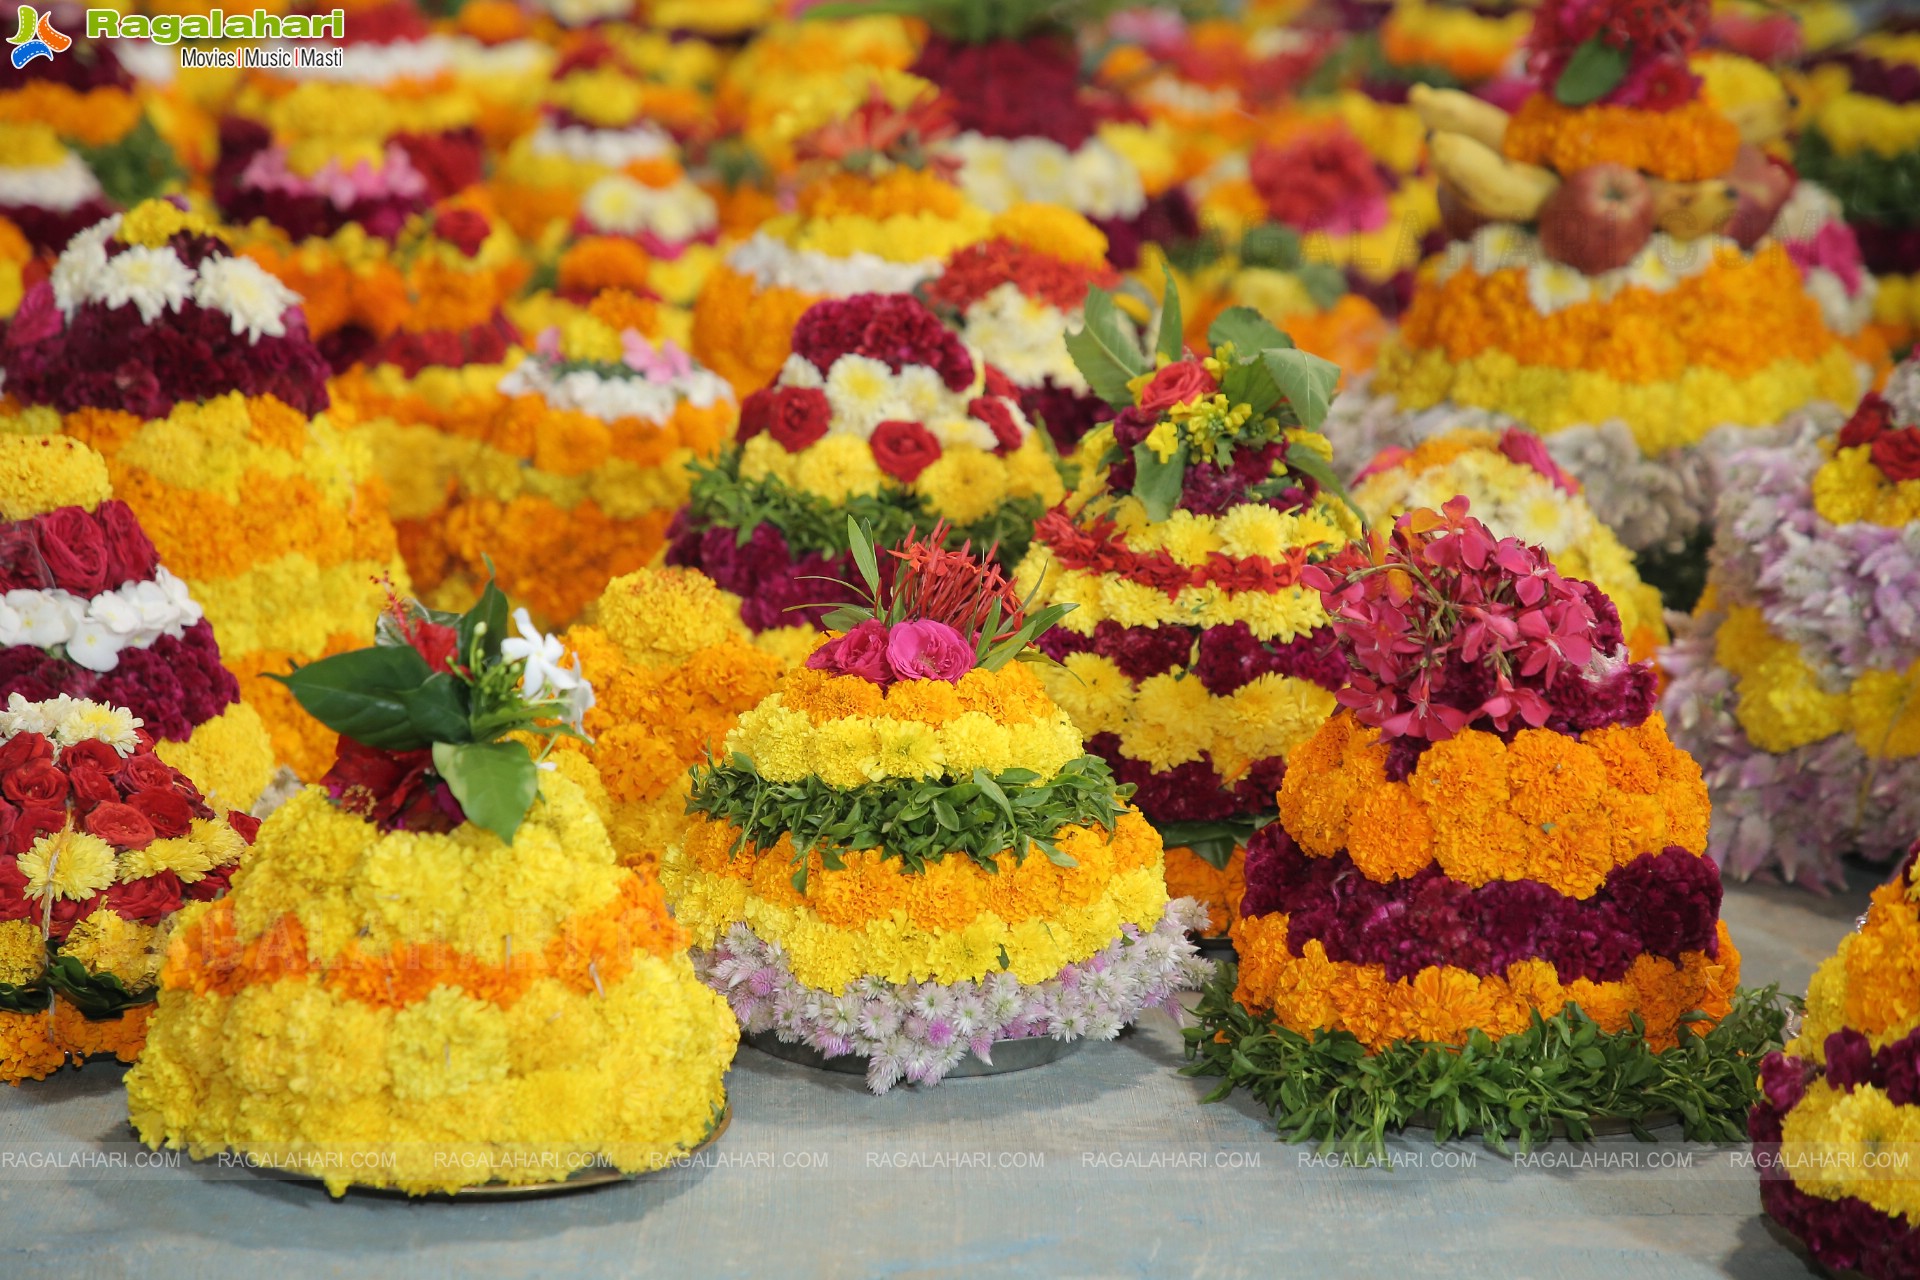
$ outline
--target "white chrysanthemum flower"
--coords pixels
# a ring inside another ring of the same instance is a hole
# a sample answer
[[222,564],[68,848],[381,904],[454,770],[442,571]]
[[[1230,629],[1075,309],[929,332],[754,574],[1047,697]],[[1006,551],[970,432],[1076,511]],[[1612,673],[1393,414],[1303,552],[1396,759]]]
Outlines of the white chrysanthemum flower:
[[825,378],[810,360],[798,353],[791,353],[784,362],[776,380],[780,386],[810,389],[824,388]]
[[121,215],[116,214],[77,234],[58,258],[49,278],[56,304],[68,318],[83,304],[100,296],[107,264],[105,245],[120,225]]
[[905,420],[926,421],[938,415],[964,413],[965,402],[948,389],[938,373],[933,368],[923,365],[907,365],[894,377],[893,389],[904,409],[902,416]]
[[1007,146],[1007,166],[1022,196],[1028,201],[1072,206],[1075,177],[1072,154],[1059,144],[1045,138],[1021,138]]
[[897,393],[895,376],[886,363],[866,356],[848,354],[836,359],[825,380],[825,391],[832,408],[832,433],[868,437],[880,422],[905,417],[908,411],[902,396]]
[[132,303],[144,323],[151,323],[168,311],[177,312],[192,295],[195,275],[170,247],[132,246],[108,260],[100,276],[100,298],[110,309]]
[[1537,239],[1525,230],[1509,223],[1492,223],[1477,229],[1470,242],[1471,261],[1476,272],[1484,276],[1503,269],[1528,267],[1540,262],[1542,255]]
[[0,205],[35,207],[64,213],[102,195],[102,189],[89,166],[76,154],[68,151],[56,164],[25,167],[0,167]]
[[282,315],[300,302],[299,296],[250,258],[240,255],[208,258],[200,266],[193,293],[194,301],[203,307],[230,315],[233,334],[245,333],[250,342],[256,342],[263,336],[280,337],[286,333]]
[[1064,336],[1069,324],[1066,314],[1046,301],[1025,295],[1016,284],[1008,283],[993,288],[967,308],[963,335],[968,345],[978,350],[983,359],[1022,386],[1038,386],[1051,375],[1057,385],[1084,392],[1087,386],[1065,345]]
[[1146,196],[1138,171],[1126,158],[1109,144],[1096,138],[1086,143],[1070,157],[1068,182],[1071,196],[1071,206],[1093,218],[1133,218],[1145,208]]
[[1656,236],[1627,266],[1614,273],[1623,284],[1644,288],[1656,292],[1669,291],[1680,282],[1680,277],[1673,267],[1671,258],[1661,252],[1661,242],[1665,237]]
[[598,180],[582,197],[581,208],[586,220],[598,231],[622,235],[637,235],[646,231],[670,243],[686,242],[710,231],[718,224],[717,206],[707,194],[683,178],[665,187],[651,187],[621,173]]
[[75,699],[59,719],[51,735],[58,746],[65,747],[88,740],[104,742],[124,757],[138,746],[137,732],[145,722],[124,709]]

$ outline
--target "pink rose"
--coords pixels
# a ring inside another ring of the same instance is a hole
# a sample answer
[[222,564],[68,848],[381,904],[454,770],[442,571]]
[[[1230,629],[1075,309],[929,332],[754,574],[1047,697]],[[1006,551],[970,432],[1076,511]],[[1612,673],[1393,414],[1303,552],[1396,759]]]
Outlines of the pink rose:
[[928,620],[901,622],[893,626],[887,637],[886,658],[897,679],[937,679],[956,683],[976,665],[974,651],[954,628],[945,623]]
[[889,665],[889,639],[887,626],[873,618],[860,623],[847,633],[815,650],[807,659],[806,666],[811,669],[825,671],[838,675],[857,676],[884,687],[892,680],[892,670]]

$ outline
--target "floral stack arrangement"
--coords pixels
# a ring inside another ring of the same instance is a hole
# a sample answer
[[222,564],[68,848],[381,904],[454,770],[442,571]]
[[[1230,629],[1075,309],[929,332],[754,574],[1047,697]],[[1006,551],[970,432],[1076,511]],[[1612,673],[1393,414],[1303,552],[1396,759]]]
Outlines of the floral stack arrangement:
[[988,238],[955,253],[938,276],[918,287],[918,295],[952,324],[964,342],[1010,381],[1029,421],[1044,428],[1060,452],[1069,454],[1090,428],[1112,417],[1111,407],[1090,389],[1066,346],[1066,333],[1080,324],[1089,288],[1115,288],[1120,279],[1106,259],[1107,237],[1083,217],[1059,205],[1020,204],[994,217]]
[[853,570],[846,518],[856,516],[886,545],[942,524],[949,546],[968,542],[1011,564],[1023,553],[1042,514],[1065,496],[1055,457],[1021,408],[1016,386],[961,340],[924,304],[909,294],[863,294],[815,304],[801,316],[776,380],[742,401],[737,442],[694,475],[691,500],[672,526],[668,563],[695,568],[743,599],[742,618],[755,632],[810,625],[825,613],[816,576],[845,577]]
[[256,819],[211,805],[189,778],[158,757],[138,718],[123,709],[64,695],[34,701],[14,691],[0,715],[0,897],[0,1081],[42,1079],[65,1064],[108,1053],[132,1062],[145,1041],[170,926],[183,904],[219,898],[255,834]]
[[729,251],[702,288],[693,311],[692,352],[728,379],[743,396],[767,385],[781,372],[797,322],[814,303],[864,294],[904,293],[939,274],[947,258],[991,234],[991,216],[953,184],[953,160],[932,150],[954,127],[929,85],[908,85],[905,104],[895,104],[876,83],[869,96],[845,114],[837,114],[799,141],[802,162],[792,208],[770,218]]
[[27,120],[8,124],[0,144],[0,215],[14,225],[38,253],[56,253],[78,232],[108,216],[114,210],[101,185],[81,156],[66,144],[52,128],[38,121]]
[[1874,891],[1871,905],[1858,927],[1816,971],[1807,994],[1805,1018],[1794,1039],[1762,1064],[1759,1096],[1748,1123],[1766,1212],[1802,1242],[1819,1270],[1877,1280],[1900,1280],[1920,1272],[1920,1200],[1916,1200],[1907,1154],[1920,1139],[1920,943],[1920,848],[1913,848],[1891,880]]
[[669,158],[607,174],[597,180],[579,196],[569,230],[570,240],[556,263],[556,285],[562,298],[585,301],[604,288],[621,288],[654,294],[680,310],[690,328],[690,309],[718,259],[719,208],[713,196],[693,181],[676,160]]
[[1920,206],[1912,195],[1920,183],[1920,31],[1873,33],[1823,56],[1811,74],[1812,110],[1796,141],[1795,164],[1803,175],[1832,191],[1842,202],[1868,268],[1880,282],[1876,317],[1909,341],[1920,325]]
[[621,866],[588,794],[548,757],[554,737],[578,733],[593,692],[560,647],[489,583],[472,610],[453,616],[395,600],[379,620],[377,644],[301,666],[284,679],[301,704],[342,736],[332,769],[268,818],[230,896],[178,920],[144,1054],[127,1079],[130,1118],[143,1141],[203,1158],[234,1151],[257,1165],[320,1177],[336,1197],[355,1184],[429,1195],[477,1186],[554,1184],[586,1170],[656,1170],[710,1138],[725,1120],[724,1080],[739,1034],[724,1002],[697,981],[657,883]]
[[1429,1123],[1438,1139],[1478,1131],[1493,1143],[1540,1140],[1561,1124],[1577,1139],[1603,1119],[1645,1127],[1676,1112],[1693,1138],[1739,1136],[1762,1055],[1778,1045],[1785,1014],[1771,994],[1736,995],[1740,958],[1720,918],[1721,876],[1706,852],[1709,800],[1697,766],[1673,744],[1657,711],[1654,669],[1629,659],[1615,609],[1594,585],[1559,575],[1540,548],[1496,537],[1455,497],[1442,511],[1416,510],[1305,572],[1322,595],[1350,669],[1339,712],[1289,758],[1276,821],[1255,834],[1247,855],[1246,892],[1234,929],[1240,967],[1208,992],[1189,1038],[1190,1074],[1225,1076],[1216,1097],[1245,1086],[1274,1111],[1283,1133],[1378,1153],[1385,1130]]
[[583,723],[592,741],[578,744],[595,766],[609,803],[609,831],[623,862],[644,868],[656,867],[662,851],[687,829],[690,770],[721,745],[740,717],[771,695],[785,666],[777,656],[755,648],[740,616],[740,601],[693,570],[670,569],[643,569],[611,581],[596,603],[593,624],[573,626],[563,637],[568,650],[580,655],[584,675],[598,694]]
[[1500,433],[1465,428],[1432,437],[1412,448],[1392,447],[1377,455],[1356,479],[1352,497],[1370,523],[1390,527],[1401,514],[1420,508],[1439,509],[1454,496],[1468,497],[1476,517],[1497,537],[1510,537],[1544,550],[1561,576],[1589,581],[1606,595],[1618,613],[1632,659],[1649,659],[1670,640],[1658,591],[1641,580],[1632,554],[1594,513],[1575,480],[1552,459],[1539,435],[1512,426]]
[[754,1044],[778,1055],[861,1068],[876,1094],[900,1083],[932,1084],[1007,1057],[1115,1035],[1150,1006],[1169,1006],[1206,971],[1184,936],[1204,915],[1191,900],[1167,901],[1159,838],[1030,671],[1031,643],[1067,610],[1023,602],[993,564],[914,536],[881,557],[851,519],[849,536],[866,603],[829,614],[830,635],[732,730],[719,754],[697,772],[688,806],[696,819],[661,869],[676,918],[694,935],[696,967],[729,1001]]
[[278,759],[306,776],[317,776],[331,756],[331,735],[319,730],[264,673],[344,647],[381,606],[375,576],[402,571],[384,497],[364,443],[327,420],[327,366],[309,336],[297,297],[258,264],[230,250],[226,229],[172,202],[154,199],[87,229],[64,250],[48,277],[30,287],[0,346],[8,397],[21,408],[8,419],[8,430],[31,434],[66,433],[106,457],[113,487],[210,621],[245,699],[267,723]]
[[569,625],[612,578],[648,564],[665,544],[670,523],[689,497],[688,461],[711,459],[734,435],[738,409],[731,387],[668,339],[656,338],[653,305],[623,290],[609,290],[539,334],[530,350],[504,371],[492,366],[485,401],[477,395],[449,404],[450,413],[425,422],[385,423],[371,436],[393,495],[393,512],[416,589],[439,604],[468,602],[491,569],[549,626]]
[[1734,877],[1768,874],[1821,891],[1845,886],[1841,858],[1852,853],[1882,862],[1900,855],[1920,826],[1920,477],[1920,360],[1898,367],[1883,393],[1869,393],[1840,433],[1734,455],[1720,499],[1708,588],[1687,631],[1662,660],[1672,677],[1665,705],[1682,743],[1701,762],[1716,807],[1712,852]]
[[1376,86],[1394,83],[1407,87],[1418,84],[1467,90],[1493,101],[1510,102],[1527,94],[1523,48],[1534,17],[1529,0],[1481,0],[1477,3],[1454,0],[1396,0],[1377,32],[1381,65],[1367,68],[1369,81]]
[[1360,461],[1387,444],[1409,444],[1451,426],[1524,426],[1546,437],[1556,459],[1584,485],[1589,502],[1632,550],[1673,560],[1657,574],[1682,605],[1696,593],[1718,464],[1734,447],[1789,435],[1808,412],[1852,404],[1862,388],[1862,368],[1802,278],[1782,226],[1796,176],[1743,137],[1687,64],[1707,21],[1707,0],[1553,2],[1540,7],[1530,39],[1530,67],[1543,88],[1509,112],[1454,90],[1428,90],[1412,100],[1426,123],[1450,247],[1426,267],[1396,339],[1384,350],[1370,387],[1345,397],[1332,433]]
[[1287,756],[1332,713],[1345,672],[1318,596],[1302,579],[1308,564],[1330,556],[1360,531],[1332,476],[1330,444],[1320,432],[1338,369],[1293,348],[1288,338],[1249,310],[1231,310],[1213,322],[1208,355],[1185,354],[1177,295],[1160,316],[1156,357],[1145,354],[1120,325],[1110,296],[1096,292],[1088,302],[1086,326],[1068,338],[1088,382],[1115,407],[1116,418],[1087,437],[1078,456],[1083,481],[1066,505],[1043,516],[1016,580],[1039,599],[1076,605],[1038,644],[1062,665],[1042,674],[1049,692],[1120,780],[1135,787],[1133,801],[1165,840],[1169,889],[1210,904],[1209,933],[1223,934],[1240,898],[1245,842],[1270,817]]
[[185,583],[161,564],[157,551],[128,505],[112,498],[107,463],[95,450],[69,437],[0,433],[0,699],[19,694],[32,703],[67,694],[126,710],[140,719],[158,757],[196,781],[208,797],[224,805],[248,810],[266,788],[276,766],[272,745],[258,712],[240,700],[238,681],[223,665],[215,633]]

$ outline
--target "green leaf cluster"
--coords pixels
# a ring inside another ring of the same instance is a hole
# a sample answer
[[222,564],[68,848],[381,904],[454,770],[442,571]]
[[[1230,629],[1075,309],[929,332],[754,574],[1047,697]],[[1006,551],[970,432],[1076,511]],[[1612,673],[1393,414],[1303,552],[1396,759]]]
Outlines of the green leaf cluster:
[[1554,84],[1553,93],[1557,102],[1569,107],[1582,107],[1597,102],[1618,87],[1626,77],[1630,62],[1629,48],[1608,43],[1602,34],[1588,38],[1577,47]]
[[47,946],[47,968],[38,978],[23,984],[0,983],[0,1011],[31,1014],[46,1012],[54,992],[64,998],[90,1021],[102,1021],[120,1016],[130,1009],[154,1002],[158,987],[152,984],[131,992],[119,978],[111,974],[89,972],[77,958],[59,954],[57,942],[48,941]]
[[775,782],[760,776],[750,758],[736,752],[729,760],[696,767],[687,811],[734,824],[741,831],[733,849],[770,849],[783,834],[792,837],[796,888],[805,892],[807,857],[817,851],[828,869],[841,870],[841,854],[877,848],[885,859],[899,859],[908,873],[921,874],[928,863],[964,855],[989,873],[997,873],[1001,856],[1011,856],[1017,865],[1035,849],[1057,865],[1074,866],[1074,860],[1052,842],[1058,830],[1071,824],[1111,830],[1123,812],[1131,787],[1117,786],[1105,761],[1086,755],[1072,761],[1047,780],[1031,770],[974,771],[970,779],[895,779],[841,790],[811,775],[793,782]]
[[178,189],[187,177],[172,149],[143,110],[132,130],[114,142],[103,146],[75,145],[75,149],[93,171],[109,199],[118,206],[130,208],[144,200]]
[[961,43],[980,44],[995,40],[1016,40],[1047,32],[1069,34],[1092,27],[1126,6],[1119,0],[838,0],[808,9],[806,18],[831,20],[878,15],[893,15],[919,19],[947,38]]
[[1910,225],[1920,207],[1920,151],[1910,148],[1890,157],[1868,149],[1850,154],[1839,153],[1821,129],[1814,127],[1803,132],[1796,146],[1795,163],[1802,176],[1827,188],[1841,201],[1850,220],[1886,223],[1896,226]]
[[1167,848],[1185,847],[1197,857],[1217,870],[1225,870],[1236,848],[1244,847],[1253,834],[1274,820],[1277,814],[1271,811],[1243,818],[1214,821],[1184,821],[1159,824],[1158,829]]
[[1419,1042],[1396,1044],[1369,1055],[1356,1037],[1345,1031],[1302,1035],[1278,1024],[1270,1014],[1250,1012],[1234,1000],[1235,966],[1222,963],[1196,1009],[1198,1025],[1184,1030],[1187,1076],[1218,1078],[1221,1082],[1203,1101],[1218,1102],[1242,1087],[1269,1110],[1283,1139],[1319,1144],[1361,1162],[1383,1161],[1386,1135],[1414,1124],[1431,1126],[1435,1141],[1476,1134],[1495,1151],[1526,1150],[1562,1129],[1575,1141],[1591,1137],[1596,1122],[1624,1122],[1642,1139],[1652,1138],[1647,1125],[1677,1115],[1689,1140],[1743,1141],[1762,1057],[1781,1047],[1787,1015],[1799,1003],[1773,987],[1739,992],[1728,1015],[1702,1035],[1686,1028],[1677,1047],[1653,1052],[1636,1015],[1630,1028],[1609,1035],[1572,1004],[1549,1019],[1536,1012],[1528,1029],[1494,1040],[1476,1030],[1462,1046]]
[[[895,546],[912,533],[929,534],[939,518],[922,496],[890,484],[876,494],[854,495],[838,503],[791,487],[771,476],[749,481],[740,475],[738,450],[728,450],[710,462],[693,461],[689,513],[693,528],[718,525],[735,529],[743,546],[759,523],[771,523],[781,531],[794,554],[845,555],[850,549],[846,523],[850,516],[868,529],[876,546]],[[951,548],[969,540],[976,549],[999,546],[997,559],[1007,567],[1018,563],[1033,538],[1034,527],[1047,508],[1038,497],[1011,498],[983,520],[952,528],[946,541]]]

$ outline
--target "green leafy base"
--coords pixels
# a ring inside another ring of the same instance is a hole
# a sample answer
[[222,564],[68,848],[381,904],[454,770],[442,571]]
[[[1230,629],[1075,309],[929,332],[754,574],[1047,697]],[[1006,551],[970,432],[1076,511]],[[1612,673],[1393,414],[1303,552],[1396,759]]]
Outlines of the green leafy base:
[[1677,1113],[1690,1140],[1743,1142],[1762,1057],[1782,1046],[1786,1017],[1800,1003],[1773,987],[1739,992],[1730,1013],[1704,1035],[1685,1034],[1677,1047],[1656,1054],[1647,1044],[1636,1017],[1633,1028],[1609,1035],[1572,1005],[1550,1019],[1536,1013],[1529,1029],[1494,1041],[1476,1030],[1463,1047],[1416,1041],[1396,1044],[1370,1056],[1351,1032],[1316,1032],[1310,1038],[1280,1026],[1269,1013],[1253,1014],[1235,1001],[1236,965],[1220,963],[1196,1010],[1199,1025],[1184,1030],[1188,1063],[1182,1075],[1222,1079],[1203,1102],[1216,1102],[1245,1087],[1272,1115],[1281,1138],[1332,1148],[1358,1162],[1384,1162],[1386,1135],[1414,1123],[1431,1124],[1435,1142],[1473,1134],[1503,1154],[1513,1145],[1523,1152],[1554,1134],[1556,1123],[1575,1141],[1591,1137],[1596,1121],[1626,1122],[1642,1140],[1652,1140],[1647,1121]]
[[1216,870],[1224,871],[1236,850],[1244,848],[1255,832],[1275,819],[1276,812],[1268,812],[1239,819],[1216,821],[1184,821],[1159,824],[1158,829],[1167,848],[1183,847]]
[[120,1017],[130,1009],[153,1002],[158,988],[150,986],[131,993],[120,980],[112,975],[91,973],[75,958],[57,955],[50,946],[48,967],[40,978],[25,984],[0,983],[0,1011],[16,1013],[45,1013],[55,993],[69,1002],[89,1021],[104,1021]]

